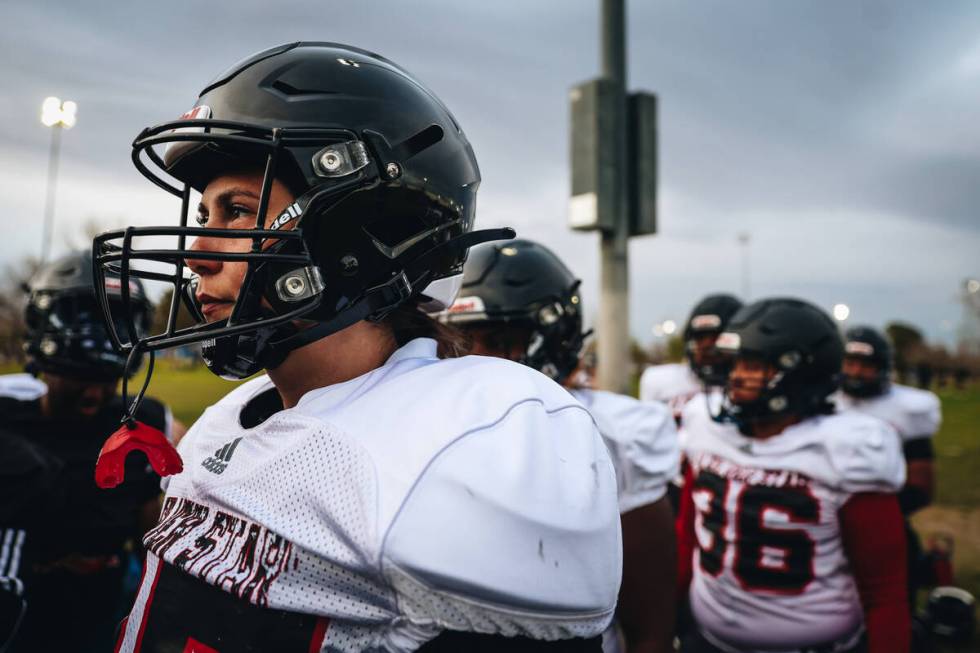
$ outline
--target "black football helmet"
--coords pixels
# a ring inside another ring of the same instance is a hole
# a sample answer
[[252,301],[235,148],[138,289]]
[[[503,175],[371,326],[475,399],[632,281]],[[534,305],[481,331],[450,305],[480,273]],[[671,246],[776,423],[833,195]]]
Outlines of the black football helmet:
[[775,367],[777,371],[756,400],[750,403],[733,403],[726,392],[717,419],[734,421],[743,432],[748,432],[751,421],[784,414],[810,415],[833,412],[833,407],[827,398],[838,388],[843,352],[843,344],[836,325],[828,315],[818,308],[802,300],[786,298],[775,298],[755,302],[740,309],[730,320],[725,331],[719,335],[715,346],[719,352],[734,359],[745,357],[760,359]]
[[[25,312],[27,332],[24,348],[28,358],[28,369],[97,382],[119,380],[126,372],[127,356],[116,350],[93,287],[92,256],[88,250],[69,254],[40,268],[27,283],[28,299]],[[104,279],[104,291],[109,318],[119,330],[130,321],[137,335],[146,334],[150,325],[152,306],[145,295],[142,283],[134,277],[128,280],[129,307],[124,311],[121,299],[121,286],[119,277],[110,273]],[[134,362],[130,374],[139,366]]]
[[492,243],[474,248],[466,265],[459,297],[440,317],[446,322],[462,327],[475,324],[492,324],[504,329],[510,326],[523,326],[530,330],[530,339],[521,362],[547,375],[558,382],[564,381],[577,367],[584,340],[581,299],[578,290],[580,282],[554,253],[543,245],[527,240],[519,239],[502,244]]
[[710,355],[699,362],[696,358],[695,338],[705,335],[712,335],[716,336],[722,332],[730,319],[743,305],[739,299],[729,294],[713,294],[702,299],[693,309],[686,323],[683,335],[685,342],[685,353],[692,369],[702,382],[708,385],[723,385],[727,375],[727,368],[723,365],[724,358]]
[[970,642],[976,629],[976,598],[969,592],[958,587],[942,586],[933,589],[930,593],[922,616],[930,632],[940,641],[964,644]]
[[858,326],[848,330],[845,335],[845,358],[858,358],[874,363],[877,369],[877,374],[873,380],[869,380],[847,375],[842,375],[841,389],[847,394],[857,398],[866,398],[880,395],[887,391],[890,385],[890,376],[893,365],[892,348],[886,336],[872,327]]
[[[204,360],[212,371],[227,378],[242,378],[279,365],[291,351],[365,319],[377,320],[411,299],[426,308],[440,309],[453,301],[468,247],[478,242],[514,236],[508,229],[472,233],[479,169],[468,140],[444,104],[405,70],[379,55],[345,45],[299,41],[260,52],[231,67],[204,88],[193,108],[180,119],[146,129],[134,140],[132,158],[139,172],[183,202],[179,226],[130,228],[100,235],[95,241],[95,276],[104,298],[108,275],[116,271],[123,282],[122,301],[127,302],[126,281],[137,277],[172,284],[175,291],[165,332],[137,339],[129,326],[128,341],[149,352],[200,341]],[[209,229],[188,226],[191,190],[202,191],[215,176],[245,168],[265,170],[256,224],[253,230]],[[194,298],[195,276],[186,268],[185,259],[247,262],[247,271],[229,319],[206,324]],[[251,240],[249,253],[188,250],[186,238],[202,236]],[[279,179],[297,196],[279,215],[266,215],[273,179]],[[178,302],[183,300],[199,322],[192,327],[176,329]],[[148,236],[177,238],[176,248],[141,247],[137,241]],[[123,337],[116,344],[127,351]]]

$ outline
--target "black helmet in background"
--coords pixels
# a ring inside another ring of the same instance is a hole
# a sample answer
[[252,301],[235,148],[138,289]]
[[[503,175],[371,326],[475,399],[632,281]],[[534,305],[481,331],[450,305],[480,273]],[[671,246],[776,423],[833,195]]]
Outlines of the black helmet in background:
[[[426,309],[444,309],[454,298],[469,245],[513,234],[507,230],[472,234],[479,169],[468,139],[444,104],[413,76],[394,63],[374,53],[335,43],[297,42],[262,51],[231,67],[204,88],[190,110],[178,120],[144,130],[134,141],[133,160],[139,170],[154,183],[183,200],[180,226],[137,228],[105,234],[96,239],[97,272],[115,267],[174,285],[177,295],[187,298],[200,323],[178,330],[170,319],[166,332],[143,339],[138,347],[151,351],[202,341],[202,355],[212,372],[230,378],[244,378],[262,369],[276,368],[291,351],[365,319],[380,320],[397,306],[416,301]],[[248,262],[245,278],[229,319],[207,324],[193,305],[194,279],[183,261],[204,255],[187,251],[184,241],[205,234],[212,238],[252,238],[251,253],[206,252],[211,260]],[[265,170],[256,226],[253,230],[202,230],[188,225],[190,190],[202,190],[214,177],[244,169]],[[272,179],[281,180],[297,198],[278,215],[265,215]],[[163,235],[179,238],[176,247],[145,253],[138,244],[139,237]]]
[[748,358],[764,361],[777,371],[755,401],[735,404],[726,397],[719,416],[734,421],[743,429],[749,421],[787,414],[804,416],[832,412],[834,408],[827,398],[838,388],[844,347],[836,324],[824,311],[805,301],[789,298],[774,298],[755,302],[740,309],[730,320],[725,331],[717,338],[716,349],[734,360]]
[[560,259],[547,247],[529,240],[518,239],[509,242],[484,244],[473,249],[466,264],[459,298],[440,316],[445,322],[464,328],[468,325],[497,325],[503,330],[509,327],[523,327],[529,331],[530,337],[521,362],[549,376],[558,382],[564,381],[577,367],[584,340],[581,299],[578,290],[580,282]]
[[[43,266],[33,275],[27,285],[28,299],[25,311],[27,334],[24,346],[31,370],[57,374],[87,381],[112,381],[123,377],[126,370],[127,356],[115,348],[95,293],[91,253],[87,250],[69,254]],[[138,279],[129,279],[129,313],[124,315],[121,299],[121,285],[119,276],[108,274],[105,281],[105,293],[111,316],[120,334],[127,334],[126,322],[131,322],[140,336],[149,330],[152,308]],[[136,365],[129,372],[136,372]]]
[[694,307],[686,323],[683,334],[686,356],[692,369],[702,382],[709,385],[723,385],[727,375],[727,369],[724,364],[724,357],[720,357],[714,351],[702,352],[700,360],[698,358],[696,341],[703,336],[717,337],[725,328],[729,320],[743,305],[742,301],[730,294],[714,294],[705,297]]
[[880,395],[887,391],[890,385],[890,377],[893,366],[892,347],[885,335],[872,327],[864,326],[857,326],[848,330],[845,335],[845,358],[854,358],[869,362],[875,365],[877,373],[872,380],[844,374],[841,383],[841,389],[847,394],[856,398],[866,398]]

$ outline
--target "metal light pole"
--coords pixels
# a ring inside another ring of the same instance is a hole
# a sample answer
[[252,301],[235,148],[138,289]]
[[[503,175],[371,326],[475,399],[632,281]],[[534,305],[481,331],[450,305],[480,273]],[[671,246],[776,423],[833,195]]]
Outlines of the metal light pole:
[[750,241],[750,234],[747,232],[740,232],[737,237],[740,246],[741,262],[741,290],[742,300],[746,302],[750,301],[749,266],[748,250]]
[[613,83],[614,110],[611,117],[615,136],[612,149],[614,170],[614,207],[615,217],[611,229],[600,231],[601,282],[601,299],[597,324],[598,364],[597,377],[599,388],[627,394],[629,380],[627,371],[630,367],[629,355],[628,248],[629,227],[627,213],[626,69],[625,40],[625,0],[603,0],[601,25],[602,57],[602,75]]
[[45,263],[50,254],[55,202],[58,163],[60,152],[61,136],[62,130],[71,128],[76,122],[77,104],[71,101],[62,101],[55,97],[47,97],[42,105],[41,121],[44,125],[53,128],[49,153],[46,197],[43,222],[43,228],[41,250],[41,264]]

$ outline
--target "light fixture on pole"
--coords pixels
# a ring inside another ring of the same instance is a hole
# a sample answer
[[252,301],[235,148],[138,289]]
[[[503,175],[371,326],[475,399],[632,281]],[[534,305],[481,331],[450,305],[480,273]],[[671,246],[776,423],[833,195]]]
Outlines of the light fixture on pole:
[[841,322],[845,322],[848,318],[850,314],[850,309],[847,305],[842,303],[838,303],[833,306],[832,312],[833,316],[837,321]]
[[58,162],[60,151],[61,133],[63,129],[68,129],[75,125],[76,121],[77,104],[72,101],[63,101],[56,97],[47,97],[42,104],[41,113],[41,123],[52,128],[52,135],[49,153],[47,187],[44,214],[41,253],[41,264],[49,257],[53,222]]

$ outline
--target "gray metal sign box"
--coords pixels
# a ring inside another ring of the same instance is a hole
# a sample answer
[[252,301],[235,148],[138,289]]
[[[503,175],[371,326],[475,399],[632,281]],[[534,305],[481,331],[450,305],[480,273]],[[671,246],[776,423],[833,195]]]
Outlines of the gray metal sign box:
[[658,175],[657,136],[657,96],[651,93],[637,92],[629,95],[627,99],[627,136],[628,204],[629,236],[651,235],[657,232],[657,197]]
[[571,115],[570,147],[571,151],[571,196],[569,204],[569,225],[572,229],[587,231],[613,229],[616,218],[615,138],[616,98],[616,88],[614,82],[600,77],[573,87],[570,93]]

